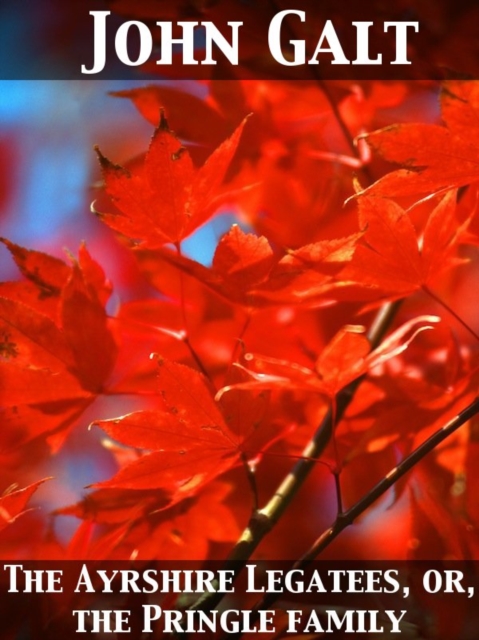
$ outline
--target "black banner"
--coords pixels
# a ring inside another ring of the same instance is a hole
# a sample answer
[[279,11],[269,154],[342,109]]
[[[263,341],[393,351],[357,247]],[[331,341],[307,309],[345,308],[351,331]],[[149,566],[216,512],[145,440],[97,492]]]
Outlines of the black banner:
[[138,3],[126,0],[77,0],[66,3],[56,0],[39,0],[34,2],[2,2],[0,30],[0,79],[126,79],[133,76],[151,80],[161,77],[194,79],[214,77],[220,79],[236,78],[349,79],[436,79],[448,74],[478,76],[479,23],[476,3],[443,0],[433,3],[418,3],[411,0],[398,4],[373,0],[368,3],[300,1],[259,2],[234,0],[174,3],[166,1],[148,0]]

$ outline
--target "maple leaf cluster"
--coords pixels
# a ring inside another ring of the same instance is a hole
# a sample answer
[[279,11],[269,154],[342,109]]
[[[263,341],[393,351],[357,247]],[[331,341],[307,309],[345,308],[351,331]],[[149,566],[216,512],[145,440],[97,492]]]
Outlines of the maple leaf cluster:
[[[1,239],[23,278],[0,284],[1,480],[6,493],[0,499],[2,550],[4,557],[116,559],[202,559],[224,557],[258,508],[272,497],[293,464],[309,463],[308,482],[256,550],[257,557],[294,558],[336,518],[337,510],[351,507],[413,450],[473,400],[477,389],[478,328],[474,315],[478,222],[479,83],[449,80],[440,91],[441,114],[436,123],[417,123],[416,101],[437,91],[433,83],[330,82],[205,81],[196,85],[157,84],[114,93],[117,98],[129,99],[155,128],[147,151],[139,157],[110,160],[108,149],[96,148],[100,173],[92,207],[99,230],[108,227],[117,239],[129,295],[119,300],[101,262],[84,244],[65,260]],[[477,425],[473,418],[388,493],[389,510],[375,516],[374,532],[366,520],[327,548],[326,557],[477,558],[479,551],[477,499]],[[88,444],[90,456],[107,462],[82,496],[68,496],[52,515],[30,509],[36,496],[59,485],[55,464],[66,451],[73,461],[79,432]],[[222,217],[236,222],[219,237],[212,256],[200,262],[187,249],[199,230],[213,227]],[[312,459],[307,457],[321,424],[332,421]],[[61,529],[68,516],[75,516],[75,531],[66,541]],[[391,113],[405,122],[391,125]]]

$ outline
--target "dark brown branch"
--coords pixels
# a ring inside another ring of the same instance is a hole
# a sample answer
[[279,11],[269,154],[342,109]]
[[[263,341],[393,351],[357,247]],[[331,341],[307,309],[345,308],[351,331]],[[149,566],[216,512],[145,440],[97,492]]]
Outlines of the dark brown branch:
[[[475,415],[479,413],[479,397],[477,397],[455,417],[432,435],[420,445],[399,464],[394,468],[362,498],[348,510],[338,516],[332,526],[320,535],[313,544],[293,566],[294,570],[304,568],[324,551],[343,530],[349,526],[401,478],[413,468],[422,459]],[[270,607],[281,594],[269,592],[254,608],[254,612]]]

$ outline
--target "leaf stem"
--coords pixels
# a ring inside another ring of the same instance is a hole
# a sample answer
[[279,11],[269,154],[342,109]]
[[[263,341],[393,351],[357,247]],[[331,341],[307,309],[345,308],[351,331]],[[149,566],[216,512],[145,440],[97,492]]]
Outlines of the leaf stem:
[[342,469],[342,465],[339,454],[336,435],[337,417],[336,399],[334,396],[331,400],[332,420],[332,443],[334,452],[335,466],[332,472],[334,479],[337,504],[337,513],[340,514],[343,512],[341,486],[340,478]]
[[236,360],[236,355],[243,344],[244,347],[243,339],[246,332],[251,322],[252,314],[250,310],[248,310],[246,316],[245,321],[237,337],[232,351],[230,363],[228,369],[228,373],[233,366],[233,364]]
[[[188,335],[185,335],[183,342],[187,347],[190,353],[202,374],[211,382],[211,378],[203,363],[195,350],[191,344]],[[185,330],[186,333],[186,327]]]
[[[188,333],[188,326],[185,302],[184,285],[184,275],[182,271],[179,271],[180,285],[180,305],[184,329],[184,333],[183,342],[188,349],[196,364],[203,375],[211,382],[211,378],[208,372],[190,341]],[[175,244],[178,255],[182,255],[180,242]]]
[[422,290],[428,295],[438,304],[442,307],[456,320],[479,342],[479,335],[459,316],[455,310],[451,307],[439,296],[428,287],[425,285],[423,285]]

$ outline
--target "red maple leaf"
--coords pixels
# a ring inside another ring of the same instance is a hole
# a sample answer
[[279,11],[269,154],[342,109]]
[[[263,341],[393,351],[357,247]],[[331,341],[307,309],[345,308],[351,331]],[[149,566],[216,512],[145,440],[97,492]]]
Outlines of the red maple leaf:
[[444,84],[441,95],[441,110],[445,126],[421,123],[393,125],[364,136],[370,146],[389,161],[403,166],[404,168],[387,174],[363,192],[389,197],[428,195],[441,191],[466,185],[479,180],[479,86],[477,82],[451,81]]
[[158,261],[157,269],[161,269],[161,261],[166,261],[197,279],[203,284],[229,301],[253,308],[269,305],[306,303],[312,305],[321,303],[327,293],[337,286],[332,276],[339,272],[352,260],[355,247],[363,232],[341,238],[320,241],[288,252],[275,252],[265,237],[243,232],[239,226],[235,225],[220,239],[215,252],[211,269],[178,253],[165,248],[153,252],[140,250],[138,254],[141,262]]
[[2,378],[0,397],[4,427],[2,438],[6,447],[21,443],[37,435],[64,429],[102,390],[116,359],[116,346],[109,328],[104,305],[110,293],[110,288],[99,265],[93,260],[84,246],[80,247],[79,260],[69,265],[40,252],[30,251],[4,240],[28,282],[8,283],[0,292],[0,371]]
[[94,486],[102,490],[155,490],[164,496],[164,508],[197,493],[199,489],[220,474],[248,458],[254,458],[268,445],[289,429],[289,424],[277,425],[270,419],[265,419],[266,400],[261,394],[255,398],[249,396],[245,402],[241,391],[229,395],[219,404],[215,402],[213,389],[202,374],[186,366],[159,358],[158,379],[160,391],[164,401],[164,408],[139,411],[114,419],[95,421],[112,439],[144,452],[138,459],[121,468],[113,478]]
[[232,542],[237,538],[239,531],[235,518],[228,505],[223,502],[231,491],[231,487],[219,481],[213,481],[197,495],[165,510],[155,510],[153,502],[143,499],[137,495],[137,503],[143,508],[136,510],[136,516],[121,519],[122,506],[121,491],[117,502],[116,521],[110,520],[110,525],[92,537],[92,520],[98,520],[103,523],[108,522],[108,514],[113,515],[112,507],[114,503],[110,501],[110,511],[106,512],[100,509],[94,515],[92,508],[101,490],[93,494],[78,504],[62,510],[61,513],[75,515],[86,520],[79,528],[83,539],[75,540],[69,544],[67,551],[68,557],[93,559],[118,558],[141,560],[156,558],[164,560],[202,560],[208,558],[209,542]]
[[407,322],[390,335],[378,348],[372,351],[370,343],[364,334],[365,328],[360,325],[348,325],[342,328],[324,348],[310,369],[298,364],[254,354],[245,354],[245,360],[249,369],[244,369],[250,376],[250,380],[223,387],[216,397],[222,398],[224,393],[236,389],[252,390],[280,388],[287,390],[298,389],[320,393],[332,399],[344,387],[370,370],[405,351],[411,342],[419,332],[432,328],[432,324],[436,323],[440,320],[435,316],[423,316]]
[[[360,196],[358,203],[360,227],[367,229],[363,241],[356,246],[353,259],[340,275],[345,287],[343,292],[337,293],[347,298],[374,296],[379,299],[387,298],[392,299],[404,297],[422,288],[427,290],[442,272],[460,262],[457,253],[458,244],[465,238],[465,231],[474,212],[469,210],[467,220],[461,220],[456,204],[456,190],[451,190],[444,195],[430,214],[422,236],[418,236],[408,212],[393,201],[368,195]],[[354,293],[347,287],[353,281],[358,288]]]
[[195,170],[189,153],[169,128],[163,112],[160,123],[155,131],[143,164],[130,171],[112,163],[97,149],[107,192],[120,212],[115,213],[95,212],[107,225],[131,239],[151,248],[160,246],[166,243],[178,243],[190,234],[210,217],[219,203],[219,190],[237,147],[246,119],[238,127],[232,135],[215,150],[201,168]]

